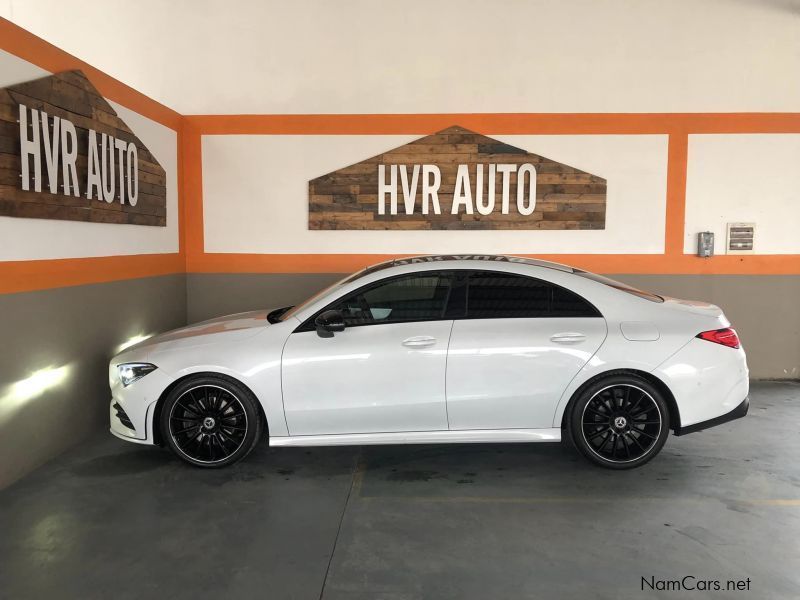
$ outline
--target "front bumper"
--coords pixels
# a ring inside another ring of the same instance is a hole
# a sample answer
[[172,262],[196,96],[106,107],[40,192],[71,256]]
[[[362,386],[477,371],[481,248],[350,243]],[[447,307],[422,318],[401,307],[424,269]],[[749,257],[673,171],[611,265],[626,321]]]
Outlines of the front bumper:
[[703,430],[723,424],[743,417],[748,413],[749,407],[749,397],[745,397],[745,399],[735,408],[731,411],[720,416],[693,424],[688,426],[676,428],[675,435],[679,436]]
[[110,431],[119,438],[134,442],[149,444],[153,444],[153,416],[158,399],[173,380],[159,368],[126,387],[123,386],[116,375],[116,364],[112,363],[109,370],[111,397],[109,408]]

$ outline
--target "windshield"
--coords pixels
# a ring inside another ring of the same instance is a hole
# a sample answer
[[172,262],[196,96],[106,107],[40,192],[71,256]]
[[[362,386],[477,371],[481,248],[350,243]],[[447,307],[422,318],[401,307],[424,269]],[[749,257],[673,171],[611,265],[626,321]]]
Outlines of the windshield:
[[655,294],[635,288],[624,283],[596,274],[575,269],[574,274],[606,285],[616,289],[653,302],[664,302],[664,298]]

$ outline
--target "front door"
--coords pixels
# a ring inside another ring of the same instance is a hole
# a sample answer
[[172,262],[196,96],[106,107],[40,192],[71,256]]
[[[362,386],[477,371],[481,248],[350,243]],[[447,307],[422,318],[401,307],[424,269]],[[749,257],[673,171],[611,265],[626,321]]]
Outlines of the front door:
[[450,429],[457,430],[522,428],[550,428],[558,401],[568,384],[602,344],[607,332],[605,321],[593,307],[573,292],[547,282],[514,274],[476,271],[469,277],[466,319],[455,321],[449,348],[447,374],[447,399]]
[[282,359],[282,379],[285,414],[290,435],[313,435],[448,430],[445,390],[445,376],[448,344],[453,321],[445,318],[446,305],[452,288],[452,277],[447,273],[433,271],[396,277],[369,285],[327,306],[324,310],[339,310],[344,316],[345,330],[330,337],[320,337],[315,330],[300,330],[290,335],[285,346]]

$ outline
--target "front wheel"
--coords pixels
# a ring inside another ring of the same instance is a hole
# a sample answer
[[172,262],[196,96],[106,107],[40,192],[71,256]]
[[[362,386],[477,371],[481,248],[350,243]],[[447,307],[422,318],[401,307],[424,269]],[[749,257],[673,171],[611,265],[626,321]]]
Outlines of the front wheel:
[[162,408],[160,422],[162,437],[177,456],[187,462],[199,467],[214,468],[223,467],[241,460],[254,448],[261,436],[263,429],[261,415],[257,407],[257,400],[250,391],[237,382],[224,378],[210,375],[193,377],[182,382],[169,393]]
[[663,448],[669,433],[669,409],[661,393],[645,379],[634,375],[616,375],[595,382],[583,390],[571,407],[569,414],[568,428],[573,442],[580,452],[593,463],[612,469],[628,469],[640,466],[652,459]]

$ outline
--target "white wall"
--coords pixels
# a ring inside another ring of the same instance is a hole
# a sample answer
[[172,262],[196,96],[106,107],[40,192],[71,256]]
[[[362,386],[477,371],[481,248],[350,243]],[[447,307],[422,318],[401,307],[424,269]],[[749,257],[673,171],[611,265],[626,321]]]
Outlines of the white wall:
[[[167,227],[158,227],[42,219],[30,219],[0,216],[0,261],[70,258],[159,253],[173,253],[178,251],[177,136],[175,131],[112,102],[112,106],[119,116],[142,141],[157,159],[166,172],[167,182]],[[0,51],[0,88],[45,76],[50,74],[10,54]]]
[[516,136],[489,136],[608,179],[606,230],[585,231],[308,231],[308,180],[402,145],[423,136],[202,136],[205,246],[206,252],[255,253],[401,253],[450,252],[485,253],[504,252],[527,253],[662,253],[664,242],[667,137],[654,135]]
[[686,220],[684,252],[696,253],[698,231],[711,231],[715,233],[715,253],[724,255],[726,242],[726,224],[730,222],[756,222],[754,246],[755,254],[783,254],[800,253],[800,134],[745,134],[741,135],[689,135],[687,186]]
[[183,114],[462,112],[685,112],[796,111],[800,108],[800,8],[796,0],[409,0],[398,2],[367,0],[135,0],[5,0],[0,13],[29,30]]

